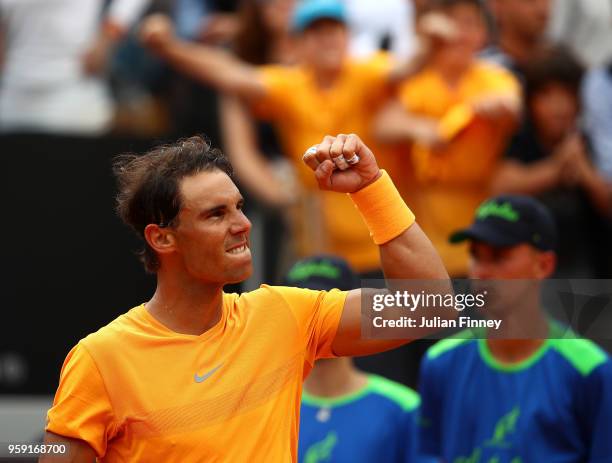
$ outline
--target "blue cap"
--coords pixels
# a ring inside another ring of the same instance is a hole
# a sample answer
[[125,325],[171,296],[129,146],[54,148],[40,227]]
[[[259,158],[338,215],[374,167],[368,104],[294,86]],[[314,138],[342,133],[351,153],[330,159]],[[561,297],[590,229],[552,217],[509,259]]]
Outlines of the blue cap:
[[555,250],[557,243],[557,231],[554,219],[549,210],[541,203],[532,197],[520,195],[502,195],[487,200],[477,209],[474,223],[468,228],[456,231],[449,237],[450,243],[457,243],[467,240],[475,240],[499,247],[504,247],[527,243],[540,250],[545,251]]
[[360,281],[357,275],[351,268],[347,262],[341,258],[329,255],[318,255],[298,261],[289,271],[284,279],[283,284],[287,285],[316,290],[330,290],[336,288],[342,290],[349,290],[358,288],[360,285]]
[[343,23],[346,22],[346,13],[344,5],[341,1],[335,0],[302,0],[296,7],[293,15],[292,24],[292,28],[294,32],[302,32],[314,22],[321,19],[332,19]]

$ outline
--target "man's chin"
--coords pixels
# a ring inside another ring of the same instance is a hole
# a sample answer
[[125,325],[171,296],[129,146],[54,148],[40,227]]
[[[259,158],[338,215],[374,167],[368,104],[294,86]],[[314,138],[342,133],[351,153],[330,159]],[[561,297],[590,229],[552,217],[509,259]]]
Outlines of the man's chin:
[[228,278],[227,284],[235,284],[240,283],[248,279],[252,276],[253,272],[253,268],[252,263],[247,264],[241,271],[236,273]]

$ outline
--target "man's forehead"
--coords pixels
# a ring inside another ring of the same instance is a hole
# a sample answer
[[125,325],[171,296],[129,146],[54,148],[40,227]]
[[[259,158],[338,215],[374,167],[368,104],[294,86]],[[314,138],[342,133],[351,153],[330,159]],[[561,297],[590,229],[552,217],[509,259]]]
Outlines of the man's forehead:
[[481,250],[485,250],[494,253],[507,253],[532,252],[536,250],[533,247],[527,243],[521,243],[505,246],[494,245],[490,243],[484,241],[478,240],[472,240],[469,245],[472,250],[476,249]]
[[498,251],[502,251],[511,249],[521,245],[504,246],[500,246],[492,244],[486,241],[473,239],[475,240],[470,240],[470,245],[469,243],[470,248],[475,249],[481,249],[490,251],[494,252]]
[[212,171],[206,171],[187,177],[183,178],[180,184],[180,191],[184,204],[195,203],[202,205],[241,198],[240,192],[232,180],[225,172],[216,169]]

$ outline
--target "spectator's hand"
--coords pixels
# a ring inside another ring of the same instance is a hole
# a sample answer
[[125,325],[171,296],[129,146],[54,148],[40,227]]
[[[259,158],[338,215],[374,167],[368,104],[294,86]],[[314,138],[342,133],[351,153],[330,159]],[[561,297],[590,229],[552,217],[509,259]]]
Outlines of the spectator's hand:
[[211,44],[221,44],[231,42],[239,31],[240,23],[236,14],[218,13],[210,16],[201,29],[198,40],[204,43]]
[[448,142],[442,135],[439,122],[434,120],[423,119],[418,121],[413,121],[414,141],[427,147],[435,151],[444,149],[447,146]]
[[563,180],[565,185],[572,187],[579,188],[586,193],[592,204],[603,216],[610,217],[612,214],[612,187],[599,173],[590,161],[585,143],[581,135],[577,133],[573,133],[566,138],[560,147],[559,154],[564,159]]
[[148,48],[154,50],[161,50],[175,39],[174,25],[168,16],[161,14],[154,14],[145,18],[142,23],[139,33],[140,41]]
[[567,187],[574,187],[578,186],[587,180],[593,172],[593,169],[586,154],[586,148],[582,137],[577,133],[572,133],[565,138],[560,144],[555,151],[554,156],[559,165],[560,183]]
[[[326,136],[320,144],[307,150],[303,160],[314,172],[320,189],[352,194],[370,184],[380,177],[381,173],[374,156],[370,149],[365,145],[357,135],[353,134],[347,135],[341,134],[335,137]],[[353,164],[349,161],[358,161]]]
[[302,195],[301,186],[295,175],[292,165],[285,159],[281,160],[271,161],[270,166],[277,185],[280,187],[272,197],[268,198],[268,204],[279,209],[283,209],[297,205]]
[[475,114],[480,117],[496,121],[497,120],[510,118],[515,116],[520,109],[520,102],[518,98],[513,95],[508,95],[498,94],[496,95],[486,95],[472,102],[472,108]]
[[458,29],[455,23],[446,15],[436,12],[431,12],[423,15],[418,22],[417,27],[417,31],[422,39],[438,42],[451,42],[458,37]]
[[114,41],[104,33],[101,33],[100,35],[82,57],[82,63],[84,72],[88,75],[102,75],[106,70],[110,60],[110,56],[113,48]]
[[595,170],[588,157],[586,147],[583,138],[577,136],[578,140],[576,143],[575,149],[571,151],[571,155],[569,161],[571,167],[575,172],[575,183],[579,186],[585,186],[593,177],[597,175]]

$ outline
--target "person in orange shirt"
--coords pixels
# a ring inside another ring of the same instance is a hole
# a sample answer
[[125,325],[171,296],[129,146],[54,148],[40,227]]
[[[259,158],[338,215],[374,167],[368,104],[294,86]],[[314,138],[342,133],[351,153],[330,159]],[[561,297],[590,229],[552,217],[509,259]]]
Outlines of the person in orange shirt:
[[[342,196],[316,192],[316,184],[301,160],[304,147],[312,145],[328,133],[358,133],[377,153],[380,162],[399,182],[400,174],[397,155],[375,144],[370,134],[373,115],[389,96],[392,85],[419,67],[422,60],[421,53],[405,63],[393,63],[384,53],[362,61],[348,59],[348,35],[343,4],[338,0],[307,0],[299,3],[293,15],[292,31],[295,38],[299,64],[294,66],[277,65],[253,66],[241,61],[223,50],[184,42],[175,37],[169,20],[157,14],[144,21],[141,33],[143,43],[178,69],[225,92],[246,99],[253,111],[259,118],[271,121],[277,130],[284,152],[292,161],[304,191],[300,226],[304,231],[299,254],[304,256],[319,252],[325,252],[343,256],[360,273],[379,269],[378,252],[369,239],[367,231],[348,199]],[[439,28],[431,33],[443,33],[443,28]]]
[[436,0],[431,2],[434,10],[448,17],[456,26],[457,36],[453,41],[439,41],[426,66],[418,73],[400,84],[398,101],[391,103],[381,113],[375,123],[378,137],[387,142],[407,142],[416,180],[416,193],[411,203],[423,219],[422,226],[440,253],[450,276],[466,276],[468,259],[467,246],[451,247],[446,239],[451,231],[470,223],[473,211],[488,195],[489,183],[505,144],[520,114],[520,86],[512,75],[501,68],[476,59],[477,52],[485,42],[486,30],[482,6],[478,0]]
[[[167,146],[162,146],[142,156],[126,155],[116,160],[115,171],[119,181],[118,212],[146,243],[141,256],[147,270],[156,274],[157,288],[153,297],[82,340],[69,353],[62,368],[60,382],[46,425],[45,443],[67,443],[71,454],[40,461],[91,462],[94,458],[108,462],[184,462],[211,461],[238,462],[296,462],[301,385],[317,358],[364,355],[392,348],[408,341],[361,339],[361,291],[319,291],[262,285],[259,289],[239,295],[223,293],[224,285],[245,280],[253,272],[249,244],[250,223],[242,211],[243,199],[231,178],[232,170],[227,158],[198,136]],[[437,279],[450,288],[447,274],[434,248],[421,230],[385,171],[380,170],[372,153],[355,134],[326,138],[304,156],[321,189],[350,195],[380,248],[382,268],[389,279]],[[429,333],[417,330],[414,338]]]

